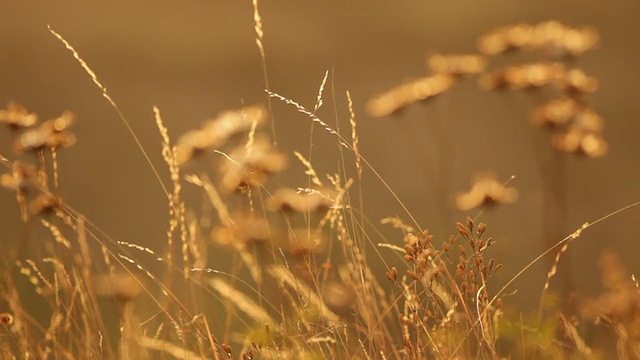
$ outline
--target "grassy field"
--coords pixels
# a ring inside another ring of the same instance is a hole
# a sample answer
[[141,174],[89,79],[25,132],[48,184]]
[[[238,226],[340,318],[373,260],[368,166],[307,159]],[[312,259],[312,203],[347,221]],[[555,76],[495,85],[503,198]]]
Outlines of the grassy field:
[[[381,26],[368,29],[366,46],[375,46],[377,37],[390,50],[399,39],[392,31],[415,31],[404,7],[394,8],[382,22],[385,6],[361,12],[361,4],[318,6],[325,19],[335,19],[333,35],[346,41],[345,47],[312,80],[294,75],[311,71],[298,62],[290,66],[283,43],[270,43],[270,32],[288,31],[294,45],[306,38],[276,21],[277,16],[256,0],[241,6],[242,20],[222,19],[219,28],[240,26],[245,32],[225,34],[240,51],[214,55],[230,75],[250,78],[257,87],[234,86],[216,96],[196,92],[209,75],[195,71],[215,57],[179,55],[180,74],[195,73],[184,85],[190,93],[154,86],[161,76],[179,78],[156,58],[175,57],[150,44],[157,38],[181,45],[180,30],[147,30],[145,46],[133,46],[123,31],[104,39],[105,47],[141,54],[142,63],[106,56],[131,74],[148,71],[150,97],[121,97],[139,84],[125,76],[103,76],[73,39],[84,35],[63,33],[55,23],[41,26],[48,42],[45,49],[57,55],[40,71],[70,77],[77,109],[64,103],[32,109],[19,83],[0,115],[3,131],[0,155],[4,226],[0,296],[0,358],[111,359],[490,359],[640,358],[640,291],[635,277],[633,233],[638,227],[637,190],[637,145],[623,136],[634,131],[614,125],[614,139],[610,141],[598,98],[609,85],[591,73],[589,57],[609,49],[599,27],[555,21],[507,22],[470,34],[478,23],[463,32],[474,41],[451,51],[445,42],[430,42],[427,56],[405,59],[390,55],[377,61],[359,57],[362,28],[338,32],[348,18]],[[343,86],[361,65],[368,75],[353,88]],[[181,103],[184,96],[204,104],[198,111]],[[87,120],[82,100],[100,108]],[[321,52],[301,46],[297,56],[313,57]],[[631,163],[625,180],[612,169]],[[251,66],[246,66],[244,52],[252,52]],[[289,94],[289,83],[305,82]],[[407,16],[405,28],[392,20]],[[601,244],[585,251],[585,241]],[[67,98],[53,93],[50,102]],[[356,65],[343,59],[356,56]],[[176,8],[176,18],[187,12]],[[426,48],[413,44],[422,55]]]

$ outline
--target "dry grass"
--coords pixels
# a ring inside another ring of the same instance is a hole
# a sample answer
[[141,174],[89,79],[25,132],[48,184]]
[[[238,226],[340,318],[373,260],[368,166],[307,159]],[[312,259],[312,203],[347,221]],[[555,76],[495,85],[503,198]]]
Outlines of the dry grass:
[[[449,239],[436,239],[408,213],[381,220],[399,231],[396,241],[376,243],[367,223],[361,184],[367,173],[379,179],[406,211],[404,205],[359,150],[358,119],[351,96],[347,91],[350,136],[344,136],[316,114],[321,106],[329,72],[324,75],[313,112],[291,98],[272,92],[268,83],[263,28],[257,1],[253,1],[256,41],[263,64],[267,101],[282,101],[336,138],[342,152],[340,173],[321,175],[301,152],[292,153],[304,167],[307,183],[283,187],[270,180],[286,169],[290,158],[276,147],[274,128],[270,137],[264,129],[270,106],[255,105],[224,112],[172,142],[158,108],[153,108],[162,143],[162,154],[170,175],[168,187],[146,156],[167,197],[169,218],[165,242],[152,248],[113,239],[58,196],[57,158],[76,141],[70,127],[76,118],[68,112],[38,124],[38,116],[15,102],[0,112],[0,119],[13,135],[16,154],[0,158],[4,171],[0,184],[15,195],[23,223],[39,227],[42,249],[27,251],[27,242],[3,253],[0,286],[0,358],[101,358],[252,359],[354,359],[603,358],[613,349],[619,358],[640,358],[639,288],[613,254],[604,254],[601,263],[606,293],[595,299],[587,299],[572,313],[543,308],[531,318],[512,316],[504,297],[514,281],[549,252],[558,251],[543,288],[546,293],[569,246],[585,230],[618,212],[588,223],[563,240],[556,238],[548,250],[504,284],[494,283],[493,275],[501,269],[500,260],[492,257],[491,227],[470,217],[452,226],[455,231]],[[605,156],[607,148],[602,136],[602,120],[588,104],[586,95],[596,91],[597,81],[580,70],[567,68],[568,61],[597,46],[596,30],[570,28],[554,21],[533,25],[522,24],[494,30],[478,39],[481,54],[431,55],[427,61],[431,74],[402,84],[372,98],[367,107],[371,116],[386,116],[455,88],[456,83],[475,76],[484,89],[526,91],[545,89],[548,98],[532,111],[532,123],[551,132],[552,144],[557,150],[589,157]],[[469,192],[458,195],[457,206],[465,210],[507,205],[517,200],[517,191],[493,175],[478,176]],[[540,52],[541,61],[490,71],[491,58],[510,50]],[[128,122],[88,64],[63,36],[50,29],[80,64],[129,129]],[[183,200],[183,186],[190,186],[204,193],[210,213]],[[612,341],[590,341],[589,331],[609,331]],[[211,172],[188,173],[196,161],[210,164]],[[347,170],[346,155],[353,155],[354,177]],[[218,267],[221,257],[233,259],[231,268]],[[382,262],[383,272],[371,267]]]

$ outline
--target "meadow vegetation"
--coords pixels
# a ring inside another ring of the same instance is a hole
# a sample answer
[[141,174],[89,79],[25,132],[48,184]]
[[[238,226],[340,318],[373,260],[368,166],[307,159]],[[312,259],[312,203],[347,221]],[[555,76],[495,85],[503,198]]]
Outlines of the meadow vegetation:
[[[264,66],[265,102],[223,112],[173,140],[157,107],[153,109],[162,144],[162,154],[171,177],[167,181],[157,174],[166,194],[168,217],[165,242],[152,248],[112,238],[58,194],[58,158],[77,141],[73,133],[74,113],[35,114],[14,101],[0,112],[0,121],[13,138],[15,153],[1,155],[3,191],[13,191],[21,218],[30,235],[14,248],[3,248],[0,287],[0,358],[5,359],[230,359],[534,359],[640,357],[640,294],[637,283],[612,252],[603,254],[600,261],[606,292],[599,297],[583,299],[563,298],[548,291],[570,243],[602,219],[583,225],[565,238],[548,238],[547,251],[531,262],[551,260],[538,312],[526,315],[509,305],[510,286],[529,266],[504,283],[494,283],[494,274],[501,271],[501,259],[491,255],[497,244],[491,237],[491,224],[482,223],[482,211],[491,206],[510,206],[519,196],[511,181],[489,171],[472,178],[470,189],[455,196],[455,207],[474,215],[451,225],[451,237],[437,239],[408,212],[383,219],[367,219],[361,184],[363,176],[375,177],[402,204],[359,148],[358,122],[362,117],[393,117],[407,107],[433,101],[463,81],[478,81],[478,91],[524,91],[540,103],[530,111],[531,126],[544,128],[560,162],[565,156],[604,157],[608,148],[602,132],[604,122],[589,102],[599,86],[596,79],[575,65],[575,59],[596,48],[600,39],[595,29],[570,27],[553,20],[537,24],[517,24],[494,29],[479,37],[477,50],[466,54],[430,54],[427,59],[428,74],[371,97],[366,106],[368,114],[355,114],[350,94],[346,92],[350,125],[340,131],[315,114],[323,106],[328,72],[320,85],[315,105],[307,108],[291,97],[271,91]],[[275,144],[271,103],[280,102],[301,113],[339,144],[341,172],[319,175],[303,152],[283,153]],[[95,73],[63,36],[50,29],[54,39],[66,47],[126,124],[126,120]],[[278,177],[292,161],[304,165],[307,182],[285,186]],[[256,42],[265,65],[266,61],[261,19],[254,1]],[[202,192],[205,204],[187,202],[182,191],[187,185]],[[381,242],[374,229],[383,226],[396,228],[397,239]],[[496,69],[495,60],[514,62],[509,53],[521,53],[520,61]],[[233,259],[229,268],[212,267],[218,257]],[[373,263],[382,262],[384,269],[373,268]]]

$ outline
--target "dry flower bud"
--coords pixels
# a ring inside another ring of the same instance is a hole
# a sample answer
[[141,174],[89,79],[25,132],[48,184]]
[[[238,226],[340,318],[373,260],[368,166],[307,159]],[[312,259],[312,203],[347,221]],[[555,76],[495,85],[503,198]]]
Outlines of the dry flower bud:
[[404,246],[404,251],[405,249],[406,254],[410,255],[414,253],[414,251],[413,246],[407,244],[407,245]]
[[485,233],[486,229],[487,229],[487,225],[484,223],[480,223],[477,230],[478,235],[480,236]]
[[5,326],[9,326],[13,325],[14,321],[14,316],[9,313],[3,312],[5,313],[0,313],[0,324],[7,325]]
[[472,219],[469,217],[466,218],[466,223],[467,227],[471,233],[473,230],[474,224]]
[[420,280],[420,277],[414,272],[410,270],[407,270],[407,274],[415,280]]
[[397,278],[397,271],[396,267],[392,267],[391,270],[386,272],[386,274],[387,278],[391,281],[395,281]]

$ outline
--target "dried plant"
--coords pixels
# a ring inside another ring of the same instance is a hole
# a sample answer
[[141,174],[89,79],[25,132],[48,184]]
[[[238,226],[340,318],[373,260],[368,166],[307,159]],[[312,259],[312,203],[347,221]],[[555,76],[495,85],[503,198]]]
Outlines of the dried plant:
[[[617,355],[621,358],[640,357],[639,290],[613,254],[602,255],[604,295],[583,301],[581,314],[554,313],[550,319],[511,318],[506,293],[515,280],[548,253],[560,248],[544,282],[544,298],[570,241],[578,238],[582,231],[611,216],[588,223],[563,240],[552,239],[554,245],[502,285],[494,276],[503,266],[489,252],[500,245],[488,235],[488,226],[470,217],[455,225],[455,234],[443,239],[423,228],[363,154],[356,111],[350,92],[345,93],[351,133],[346,137],[318,114],[326,100],[323,96],[330,72],[325,73],[312,111],[292,99],[269,90],[263,22],[255,0],[253,6],[255,39],[260,53],[268,104],[247,106],[219,114],[173,142],[157,107],[153,109],[170,181],[166,185],[99,77],[60,34],[48,29],[68,49],[132,133],[167,196],[168,216],[165,240],[149,246],[112,238],[67,202],[58,190],[57,150],[74,145],[76,139],[69,129],[77,119],[70,111],[38,124],[38,116],[15,102],[0,111],[0,119],[13,138],[15,154],[10,158],[0,155],[0,186],[15,194],[24,227],[34,228],[34,237],[2,253],[0,289],[0,358],[241,359],[470,359],[596,357],[602,353],[585,332],[581,319],[592,320],[613,330]],[[602,135],[604,122],[586,100],[599,87],[596,79],[566,62],[596,47],[600,38],[593,28],[574,28],[552,21],[533,25],[521,24],[494,29],[478,39],[479,54],[431,54],[427,59],[429,74],[403,83],[370,99],[365,109],[373,117],[389,116],[417,102],[433,100],[466,78],[477,77],[484,90],[535,91],[547,88],[560,96],[546,98],[531,111],[531,123],[550,132],[554,149],[590,157],[604,157],[608,147]],[[307,155],[292,152],[304,167],[302,184],[271,180],[287,169],[288,153],[277,147],[270,101],[279,99],[338,139],[341,171],[324,176]],[[377,230],[365,215],[362,180],[371,172],[407,212],[382,219],[399,233],[393,240],[376,244]],[[454,203],[461,212],[487,206],[515,203],[519,192],[491,172],[476,175],[468,192],[458,194]],[[508,51],[529,51],[541,54],[541,61],[490,70],[491,59]],[[203,193],[204,206],[183,195],[185,185]],[[346,169],[344,151],[354,155],[354,177]],[[196,163],[214,164],[198,174],[189,173]],[[270,116],[271,136],[265,127]]]

